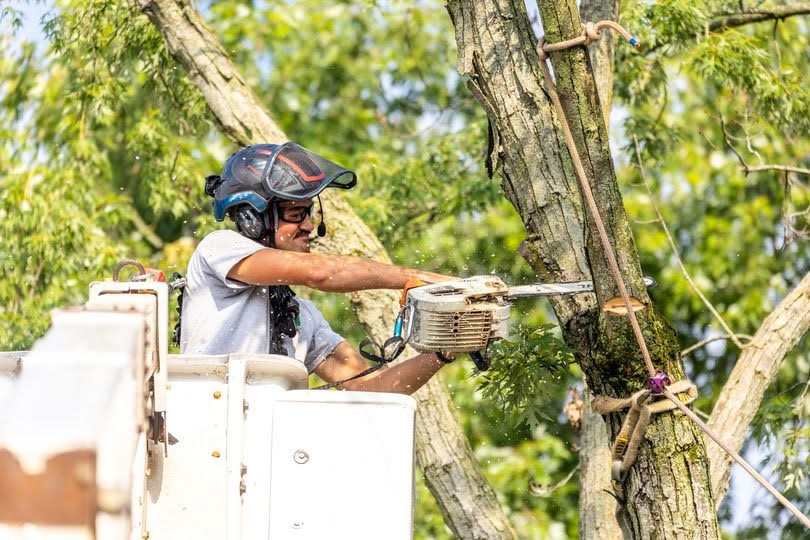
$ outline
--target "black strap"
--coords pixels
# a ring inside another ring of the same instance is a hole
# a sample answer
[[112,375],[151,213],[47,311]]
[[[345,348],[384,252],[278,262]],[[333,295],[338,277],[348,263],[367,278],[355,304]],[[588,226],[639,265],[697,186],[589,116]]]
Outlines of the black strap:
[[491,362],[491,358],[487,350],[483,353],[480,351],[469,352],[470,357],[479,371],[485,371],[489,369]]
[[351,377],[338,381],[326,384],[313,388],[314,390],[318,389],[323,390],[327,390],[342,384],[367,375],[381,368],[384,364],[381,363],[374,366],[372,366],[361,372]]
[[381,364],[389,363],[397,358],[403,352],[406,343],[402,337],[398,336],[394,336],[385,340],[381,346],[376,342],[370,338],[366,338],[361,341],[359,345],[359,353],[366,359]]
[[287,286],[271,286],[267,288],[268,300],[268,353],[273,354],[287,355],[282,335],[292,338],[298,333],[295,322],[299,315],[299,305],[291,288]]
[[366,359],[377,363],[363,371],[348,378],[319,386],[312,389],[327,390],[342,384],[365,376],[379,369],[384,365],[393,361],[403,352],[406,342],[400,336],[395,336],[385,340],[385,342],[381,345],[369,338],[365,338],[360,342],[359,349],[360,354]]
[[170,294],[175,291],[179,291],[176,310],[178,315],[178,320],[173,330],[172,337],[172,344],[178,347],[180,346],[181,332],[181,321],[182,313],[183,295],[186,284],[186,280],[179,272],[174,272],[172,275],[172,280],[169,284],[169,292]]

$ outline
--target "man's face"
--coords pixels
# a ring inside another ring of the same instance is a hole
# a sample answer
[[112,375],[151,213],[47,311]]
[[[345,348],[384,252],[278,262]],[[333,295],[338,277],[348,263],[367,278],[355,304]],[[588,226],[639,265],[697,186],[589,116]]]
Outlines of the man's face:
[[275,233],[275,248],[285,250],[300,252],[310,252],[310,236],[314,228],[311,215],[313,200],[305,201],[285,201],[278,204],[278,227]]

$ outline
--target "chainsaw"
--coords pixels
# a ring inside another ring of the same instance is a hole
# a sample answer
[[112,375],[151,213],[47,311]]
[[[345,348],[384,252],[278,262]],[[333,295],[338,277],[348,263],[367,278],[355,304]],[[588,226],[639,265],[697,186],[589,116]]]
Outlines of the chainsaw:
[[[489,366],[488,349],[493,342],[509,337],[510,304],[517,299],[594,292],[593,281],[585,281],[549,284],[537,284],[509,287],[496,275],[484,275],[426,285],[409,289],[406,298],[395,323],[394,335],[420,352],[469,353],[479,370],[486,370]],[[651,278],[645,277],[645,285],[650,288],[657,283]]]

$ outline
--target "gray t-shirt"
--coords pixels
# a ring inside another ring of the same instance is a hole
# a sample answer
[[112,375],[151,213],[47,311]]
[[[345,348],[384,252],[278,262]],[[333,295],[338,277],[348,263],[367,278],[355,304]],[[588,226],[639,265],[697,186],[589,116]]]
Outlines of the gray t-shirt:
[[[200,243],[191,258],[186,276],[187,284],[183,294],[180,351],[184,354],[268,353],[268,323],[267,287],[249,285],[226,277],[236,263],[265,247],[231,230],[220,230],[207,235]],[[303,363],[310,374],[344,339],[334,332],[318,310],[311,302],[296,297],[299,304],[299,317],[296,321],[297,333],[294,339],[284,335],[284,343],[287,353]]]

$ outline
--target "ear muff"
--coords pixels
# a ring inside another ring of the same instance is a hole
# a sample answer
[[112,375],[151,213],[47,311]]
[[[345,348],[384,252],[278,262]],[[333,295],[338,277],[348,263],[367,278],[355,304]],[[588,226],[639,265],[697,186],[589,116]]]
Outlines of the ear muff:
[[266,216],[248,205],[240,205],[232,211],[231,218],[235,223],[240,233],[253,240],[261,240],[267,236],[269,231],[266,221]]
[[205,177],[205,193],[211,197],[215,199],[215,194],[220,185],[224,182],[220,175],[213,174]]

